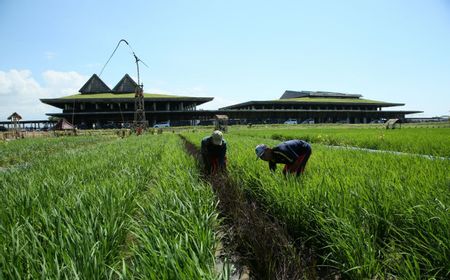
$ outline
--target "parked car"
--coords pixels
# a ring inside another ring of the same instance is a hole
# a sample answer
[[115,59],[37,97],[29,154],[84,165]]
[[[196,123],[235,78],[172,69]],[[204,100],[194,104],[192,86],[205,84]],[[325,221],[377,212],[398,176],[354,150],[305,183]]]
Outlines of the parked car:
[[2,126],[0,126],[0,132],[4,132],[9,130],[5,127],[3,126]]
[[156,124],[152,127],[155,128],[165,128],[170,127],[170,122],[168,121],[169,122],[159,123]]
[[302,124],[314,124],[315,123],[314,119],[307,119],[303,121]]
[[285,121],[284,124],[297,124],[297,120],[295,119],[289,119]]

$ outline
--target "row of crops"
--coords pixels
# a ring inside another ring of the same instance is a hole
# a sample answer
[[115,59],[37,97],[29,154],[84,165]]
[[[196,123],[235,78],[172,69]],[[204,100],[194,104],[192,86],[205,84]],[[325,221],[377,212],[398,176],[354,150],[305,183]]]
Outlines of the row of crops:
[[450,141],[449,128],[406,128],[389,130],[378,128],[344,128],[328,126],[320,126],[313,128],[294,129],[284,127],[277,129],[269,127],[262,127],[247,129],[239,129],[231,131],[233,135],[250,136],[261,138],[267,138],[279,140],[296,138],[303,139],[309,142],[327,145],[348,146],[353,146],[363,148],[411,153],[418,154],[445,157],[450,157]]
[[[450,171],[450,160],[433,160],[419,157],[372,153],[355,150],[337,150],[321,144],[313,144],[313,153],[304,174],[301,178],[289,177],[285,179],[280,173],[270,173],[266,162],[255,160],[254,148],[257,144],[264,143],[274,145],[280,142],[270,139],[273,133],[286,133],[282,131],[257,131],[249,129],[229,132],[226,136],[228,146],[229,176],[233,178],[272,215],[284,222],[290,233],[303,246],[315,249],[321,257],[322,265],[334,267],[351,279],[382,279],[397,278],[401,279],[446,278],[450,277]],[[183,133],[192,143],[199,143],[203,135],[192,133]],[[292,134],[297,136],[304,131],[291,131]]]
[[90,137],[76,137],[30,138],[22,139],[19,141],[0,141],[0,167],[4,168],[10,166],[24,164],[28,164],[40,161],[43,157],[47,157],[55,153],[61,152],[62,150],[66,150],[83,149],[88,146],[93,145],[97,143],[104,142],[117,138],[118,137],[106,136]]
[[[121,139],[106,137],[95,138],[85,137],[23,140],[1,144],[2,168],[0,174],[0,279],[123,279],[127,278],[150,279],[211,279],[217,276],[214,270],[214,255],[218,240],[216,234],[218,223],[215,198],[209,186],[199,180],[194,160],[182,152],[182,143],[176,135],[158,135]],[[20,164],[23,168],[15,168],[14,162]],[[13,159],[14,152],[18,158]]]
[[[45,279],[211,279],[228,276],[215,271],[215,252],[219,242],[219,222],[216,197],[208,184],[200,180],[195,159],[186,154],[181,140],[174,132],[160,135],[132,136],[121,140],[114,135],[28,139],[0,143],[0,279],[40,278]],[[445,279],[450,277],[450,160],[433,159],[421,157],[332,148],[328,145],[343,145],[449,157],[449,129],[432,128],[394,130],[333,128],[321,127],[307,129],[265,128],[233,129],[225,136],[228,143],[228,176],[235,185],[257,202],[260,208],[283,223],[301,252],[312,252],[321,258],[318,266],[325,266],[341,272],[343,277],[353,279]],[[270,173],[267,162],[255,160],[254,147],[258,144],[277,145],[282,139],[305,139],[313,143],[313,152],[303,176],[284,178],[280,171]],[[198,130],[181,134],[198,147],[202,138],[211,131]]]

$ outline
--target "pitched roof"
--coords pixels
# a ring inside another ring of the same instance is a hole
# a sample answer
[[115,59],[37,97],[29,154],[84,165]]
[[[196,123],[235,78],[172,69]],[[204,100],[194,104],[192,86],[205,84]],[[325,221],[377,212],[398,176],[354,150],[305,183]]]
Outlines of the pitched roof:
[[229,106],[225,107],[219,108],[219,110],[230,109],[241,109],[245,107],[256,105],[266,105],[270,106],[275,105],[285,105],[287,104],[292,105],[299,104],[334,105],[367,105],[383,107],[399,106],[403,106],[403,103],[393,103],[381,101],[372,100],[357,98],[347,98],[313,97],[301,97],[297,98],[286,98],[274,100],[258,101],[250,101]]
[[314,97],[335,98],[358,98],[362,97],[362,95],[356,94],[351,94],[334,92],[318,91],[296,91],[286,90],[282,96],[281,95],[280,99],[288,99],[304,97]]
[[115,93],[134,93],[138,85],[137,84],[128,74],[125,74],[124,76],[113,89],[112,91]]
[[[116,93],[109,93],[87,94],[78,94],[62,97],[58,99],[81,99],[85,100],[92,99],[121,99],[128,98],[133,99],[135,98],[135,94],[133,91],[132,93],[128,92],[129,93],[114,94]],[[144,98],[170,98],[174,99],[181,98],[189,98],[191,97],[181,96],[170,95],[164,94],[144,93]]]
[[94,73],[91,77],[83,86],[79,91],[79,92],[83,94],[96,93],[102,93],[109,92],[111,91],[109,87],[95,74]]
[[[271,101],[271,102],[280,104],[285,103],[291,102],[310,103],[336,103],[359,104],[387,104],[388,102],[372,100],[359,98],[350,98],[328,97],[300,97],[298,98],[287,98],[275,100]],[[400,105],[405,105],[403,104],[397,104]]]
[[66,120],[67,119],[62,118],[51,128],[54,130],[67,130],[74,129],[74,126]]
[[22,118],[18,113],[14,112],[14,113],[10,115],[7,119],[10,120],[14,119],[17,120],[21,120]]

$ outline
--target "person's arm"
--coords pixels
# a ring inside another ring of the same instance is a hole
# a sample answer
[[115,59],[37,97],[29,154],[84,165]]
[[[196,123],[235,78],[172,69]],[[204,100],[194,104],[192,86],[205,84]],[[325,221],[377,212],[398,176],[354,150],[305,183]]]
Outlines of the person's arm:
[[204,138],[201,142],[201,152],[202,156],[204,156],[208,154],[207,149],[207,140],[205,139]]
[[207,144],[207,140],[205,139],[203,139],[201,143],[201,157],[202,155],[203,164],[206,169],[208,169],[210,165],[210,160],[208,154]]
[[276,163],[272,161],[269,161],[269,168],[271,171],[275,171],[276,169]]
[[222,147],[221,145],[221,148],[218,160],[219,162],[219,166],[224,167],[225,167],[226,163],[225,159],[226,157],[227,144],[224,140]]

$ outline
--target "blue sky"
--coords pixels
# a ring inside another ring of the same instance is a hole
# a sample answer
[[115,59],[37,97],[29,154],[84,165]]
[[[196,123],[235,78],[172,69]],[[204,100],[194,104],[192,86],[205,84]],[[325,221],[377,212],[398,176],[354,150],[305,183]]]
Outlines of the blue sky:
[[[361,94],[368,99],[405,103],[401,110],[423,110],[422,116],[448,115],[450,108],[450,1],[439,0],[419,1],[235,1],[100,1],[0,0],[0,120],[5,120],[10,113],[17,111],[27,119],[46,119],[45,113],[58,110],[39,102],[41,97],[58,97],[75,93],[94,72],[98,74],[119,40],[126,39],[140,58],[148,64],[150,68],[141,68],[141,78],[146,92],[215,97],[214,101],[202,107],[212,109],[244,101],[278,99],[285,90],[311,90],[332,91]],[[123,44],[100,77],[112,88],[126,72],[136,78],[135,64],[129,49]]]

